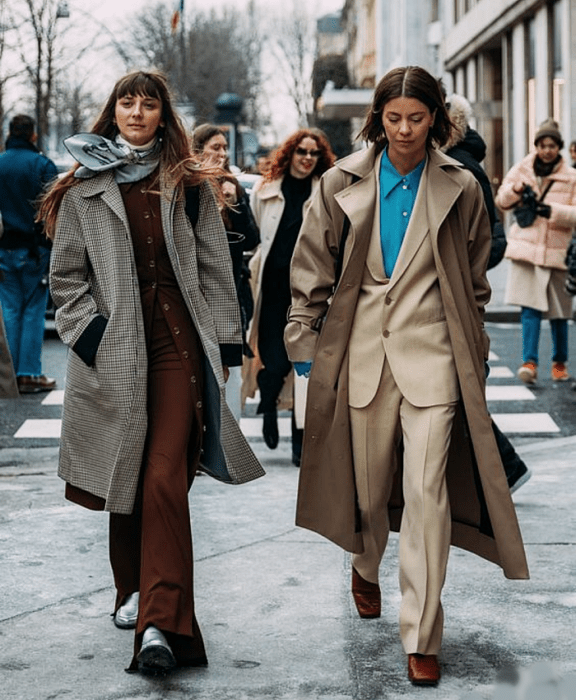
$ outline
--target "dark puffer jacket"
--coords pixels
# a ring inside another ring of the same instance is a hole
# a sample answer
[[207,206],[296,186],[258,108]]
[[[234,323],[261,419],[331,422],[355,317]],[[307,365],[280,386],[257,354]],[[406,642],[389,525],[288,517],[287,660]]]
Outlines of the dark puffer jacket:
[[486,144],[480,135],[468,125],[472,110],[470,105],[464,97],[457,95],[452,95],[447,98],[448,112],[453,125],[449,141],[442,149],[446,154],[462,163],[462,165],[472,173],[482,187],[485,203],[490,219],[492,235],[492,245],[488,265],[488,269],[495,267],[503,258],[506,246],[506,239],[503,225],[499,219],[490,182],[481,164],[486,154]]

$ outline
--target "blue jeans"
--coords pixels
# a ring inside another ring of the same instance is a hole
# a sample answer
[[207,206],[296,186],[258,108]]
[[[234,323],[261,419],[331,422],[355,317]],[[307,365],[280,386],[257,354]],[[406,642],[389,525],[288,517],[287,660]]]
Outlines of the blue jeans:
[[[523,344],[523,362],[533,362],[538,365],[539,352],[538,352],[542,312],[538,310],[527,307],[522,307],[521,315]],[[553,350],[552,362],[566,363],[568,356],[568,330],[567,319],[551,319],[550,321]]]
[[41,357],[44,334],[45,314],[48,296],[48,287],[45,280],[48,273],[50,250],[40,247],[38,258],[32,258],[27,249],[0,250],[0,269],[4,275],[0,283],[0,296],[7,338],[15,370],[17,376],[41,375]]

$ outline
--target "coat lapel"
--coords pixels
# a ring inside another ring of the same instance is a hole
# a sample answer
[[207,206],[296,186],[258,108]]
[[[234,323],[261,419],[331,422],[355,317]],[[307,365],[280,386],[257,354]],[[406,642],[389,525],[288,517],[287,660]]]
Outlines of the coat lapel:
[[[377,178],[374,166],[376,155],[373,146],[370,150],[353,154],[337,166],[360,179],[335,194],[334,198],[344,213],[350,219],[350,237],[352,245],[347,250],[351,250],[357,248],[358,238],[358,232],[365,232],[365,238],[369,239],[373,224],[377,199]],[[363,249],[367,250],[368,239]]]
[[86,198],[97,196],[101,196],[101,199],[122,222],[128,233],[129,226],[125,209],[120,189],[115,181],[113,170],[85,181],[85,183],[82,195]]
[[414,207],[402,246],[391,278],[390,289],[400,279],[417,252],[428,233],[436,240],[441,225],[463,188],[443,169],[442,165],[451,159],[431,149],[428,153],[428,160],[421,179]]

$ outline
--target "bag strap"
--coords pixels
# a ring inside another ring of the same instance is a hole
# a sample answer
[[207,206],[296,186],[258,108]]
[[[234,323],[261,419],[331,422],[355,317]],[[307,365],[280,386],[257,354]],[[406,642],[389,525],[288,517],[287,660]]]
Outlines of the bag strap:
[[[344,250],[350,228],[350,220],[348,216],[345,216],[340,241],[335,271],[334,289],[337,285],[341,275],[343,266]],[[356,182],[361,178],[357,175],[352,175],[351,185]]]
[[540,196],[537,201],[539,202],[543,201],[545,196],[548,192],[553,184],[553,180],[549,180],[549,181],[546,187]]

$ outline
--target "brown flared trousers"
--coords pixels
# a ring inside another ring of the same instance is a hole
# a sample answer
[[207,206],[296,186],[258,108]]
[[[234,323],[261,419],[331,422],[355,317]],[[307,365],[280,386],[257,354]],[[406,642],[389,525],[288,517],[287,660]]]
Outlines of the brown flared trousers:
[[148,430],[135,506],[132,515],[110,514],[110,559],[117,591],[116,609],[133,591],[140,591],[139,615],[135,638],[135,651],[131,669],[135,669],[143,633],[152,624],[165,634],[179,665],[197,665],[206,663],[204,644],[194,613],[192,539],[188,495],[199,461],[203,431],[203,354],[200,341],[177,283],[167,252],[161,225],[159,195],[152,179],[120,186],[129,221],[139,282],[148,358]]

